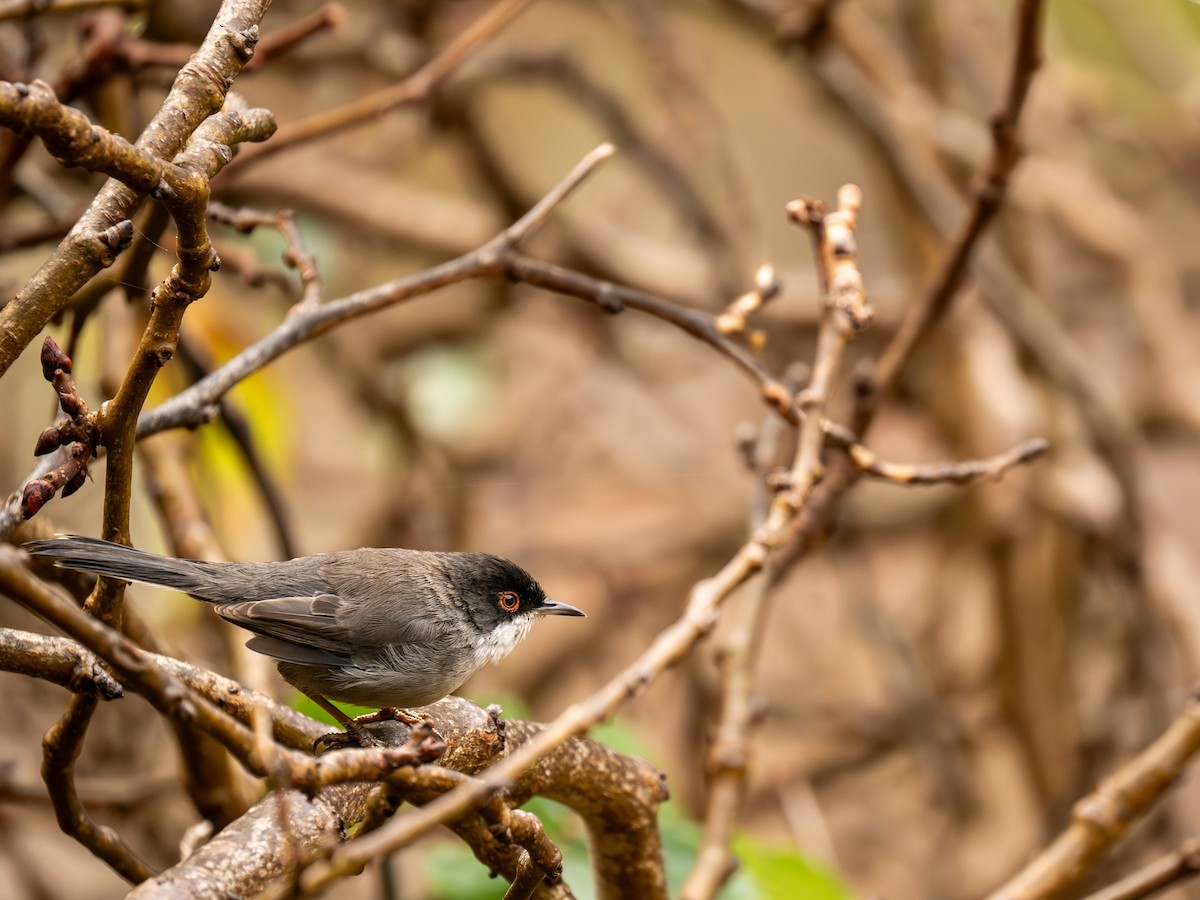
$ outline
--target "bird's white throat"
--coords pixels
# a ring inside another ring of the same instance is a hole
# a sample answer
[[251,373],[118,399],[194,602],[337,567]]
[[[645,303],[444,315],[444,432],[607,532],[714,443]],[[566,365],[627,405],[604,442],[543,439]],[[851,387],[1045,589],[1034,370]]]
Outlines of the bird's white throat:
[[479,643],[475,650],[477,667],[496,663],[508,655],[528,633],[537,617],[533,615],[519,615],[501,623]]

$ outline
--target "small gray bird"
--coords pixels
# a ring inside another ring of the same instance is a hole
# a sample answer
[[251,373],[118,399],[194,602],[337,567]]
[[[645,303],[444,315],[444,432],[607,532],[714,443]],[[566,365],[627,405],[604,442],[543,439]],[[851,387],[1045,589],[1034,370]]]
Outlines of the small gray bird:
[[479,669],[508,655],[540,617],[547,615],[583,616],[581,609],[547,598],[541,586],[520,566],[491,554],[365,548],[273,562],[213,562],[164,557],[95,538],[65,536],[23,544],[31,554],[53,558],[61,566],[175,589],[213,604],[219,616],[254,633],[246,647],[275,659],[281,676],[345,725],[351,721],[330,699],[371,707],[413,707],[432,703],[454,691]]

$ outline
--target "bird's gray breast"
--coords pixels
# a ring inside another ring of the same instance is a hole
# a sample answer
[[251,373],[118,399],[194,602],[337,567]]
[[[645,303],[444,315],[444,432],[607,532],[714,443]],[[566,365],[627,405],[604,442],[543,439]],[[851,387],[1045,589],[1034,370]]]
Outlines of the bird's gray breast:
[[333,675],[339,686],[329,694],[365,705],[417,706],[439,699],[455,690],[483,663],[476,652],[480,634],[443,575],[435,554],[399,549],[375,549],[331,555],[321,572],[331,591],[343,599],[337,618],[347,637],[352,665]]

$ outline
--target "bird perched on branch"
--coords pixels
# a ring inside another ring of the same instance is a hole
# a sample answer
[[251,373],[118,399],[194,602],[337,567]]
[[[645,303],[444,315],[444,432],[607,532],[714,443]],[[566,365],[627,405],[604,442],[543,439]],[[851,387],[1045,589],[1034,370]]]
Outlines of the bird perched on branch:
[[489,554],[368,548],[322,554],[277,562],[217,562],[170,558],[97,539],[71,535],[24,544],[29,553],[50,558],[67,568],[172,588],[213,604],[219,616],[254,633],[246,646],[275,660],[281,676],[345,725],[354,721],[329,701],[336,700],[372,708],[424,706],[453,692],[480,668],[508,656],[539,618],[549,615],[584,616],[578,608],[548,598],[536,580],[514,562]]

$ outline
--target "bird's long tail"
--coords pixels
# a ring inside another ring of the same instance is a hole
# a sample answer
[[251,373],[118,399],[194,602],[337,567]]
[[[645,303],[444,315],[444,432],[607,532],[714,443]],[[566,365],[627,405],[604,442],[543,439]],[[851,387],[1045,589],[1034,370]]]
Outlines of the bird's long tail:
[[121,579],[169,587],[196,596],[205,596],[212,583],[212,563],[164,557],[100,539],[74,535],[67,535],[54,539],[40,540],[24,543],[23,548],[31,554],[55,559],[62,567],[116,577]]

